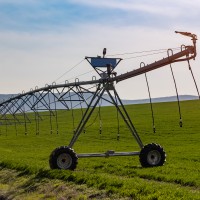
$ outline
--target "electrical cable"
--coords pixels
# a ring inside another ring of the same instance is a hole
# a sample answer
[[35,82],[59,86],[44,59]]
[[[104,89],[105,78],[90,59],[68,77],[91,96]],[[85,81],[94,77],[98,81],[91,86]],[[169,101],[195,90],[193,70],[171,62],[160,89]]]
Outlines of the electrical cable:
[[70,80],[75,79],[79,77],[87,74],[91,72],[94,72],[94,70],[90,70],[90,71],[84,73],[73,77],[67,80]]
[[[157,50],[151,50],[143,51],[133,52],[121,53],[110,55],[106,55],[109,56],[117,56],[122,55],[135,54],[144,53],[158,51],[164,51],[165,50],[166,51],[168,49],[159,49]],[[180,47],[176,47],[171,49],[176,50],[180,49]]]
[[79,65],[85,60],[85,58],[79,62],[72,67],[60,76],[54,81],[52,82],[55,82],[62,78],[64,76],[68,73],[74,69]]
[[[109,55],[108,56],[124,55],[136,54],[143,53],[152,52],[159,51],[163,51],[165,50],[166,52],[166,49],[160,49],[156,50],[150,50],[146,51],[132,52],[119,54]],[[71,71],[81,64],[85,59],[85,58],[83,59],[68,70],[65,72],[54,81],[55,82],[62,78],[64,76]],[[126,59],[130,59],[140,57],[149,56],[147,55],[152,55],[162,53],[164,52],[159,52],[157,53],[147,54],[139,56],[132,57],[128,58],[123,58]],[[68,80],[70,80],[86,74],[94,70],[91,70],[91,71],[84,73],[80,75],[74,77]],[[171,48],[175,50],[176,49],[180,49],[180,47],[175,47],[177,48]]]
[[165,50],[166,51],[159,52],[148,54],[146,54],[138,56],[131,57],[125,58],[122,59],[125,60],[137,58],[148,56],[153,55],[164,53],[167,51]]
[[[84,73],[73,77],[66,80],[69,80],[67,81],[73,80],[80,77],[81,76],[88,74],[91,72],[94,72],[94,70],[90,70],[90,71]],[[61,82],[58,83],[60,84],[64,82],[65,81],[61,81]]]
[[[136,58],[148,56],[158,54],[165,53],[166,51],[166,49],[161,49],[157,50],[146,51],[138,52],[128,53],[120,54],[116,54],[114,55],[118,55],[133,54],[146,52],[159,51],[164,50],[161,52],[159,52],[148,54],[137,56],[125,58],[122,59],[125,60],[132,59]],[[94,70],[90,70],[90,71],[84,73],[73,77],[67,80],[72,80],[79,77],[87,74],[91,72],[94,72]],[[175,49],[181,49],[179,48],[172,48]],[[107,55],[110,56],[115,56],[113,55]],[[80,62],[81,63],[83,60]],[[60,82],[61,83],[64,81]]]

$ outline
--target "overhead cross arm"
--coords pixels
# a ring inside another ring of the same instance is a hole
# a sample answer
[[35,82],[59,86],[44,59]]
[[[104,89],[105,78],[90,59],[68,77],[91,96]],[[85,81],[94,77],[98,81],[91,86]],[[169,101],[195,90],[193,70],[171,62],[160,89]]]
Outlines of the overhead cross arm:
[[175,62],[179,62],[188,60],[193,59],[196,57],[196,42],[197,38],[196,35],[189,33],[181,32],[181,34],[185,35],[192,37],[193,45],[194,46],[183,46],[185,47],[184,51],[181,47],[181,51],[175,54],[173,54],[163,59],[150,64],[140,68],[134,70],[121,75],[115,77],[110,79],[109,81],[115,81],[119,82],[145,73],[159,68]]

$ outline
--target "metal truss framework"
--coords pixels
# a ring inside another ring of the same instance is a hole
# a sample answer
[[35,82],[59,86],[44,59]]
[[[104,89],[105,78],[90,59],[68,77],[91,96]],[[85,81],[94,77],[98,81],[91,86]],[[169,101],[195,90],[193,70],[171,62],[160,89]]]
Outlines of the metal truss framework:
[[[98,80],[94,79],[90,81],[79,82],[78,78],[74,83],[55,84],[47,85],[42,88],[36,88],[28,92],[12,96],[11,98],[0,103],[0,126],[5,125],[9,125],[24,124],[29,123],[33,120],[42,120],[42,111],[48,111],[50,116],[56,116],[56,110],[68,110],[76,108],[80,106],[86,108],[84,111],[83,116],[75,130],[74,134],[68,146],[70,148],[72,148],[85,126],[99,102],[102,99],[115,106],[127,126],[141,149],[143,148],[143,144],[127,112],[114,86],[115,82],[119,82],[148,72],[175,62],[188,61],[196,57],[196,35],[188,33],[180,33],[182,34],[191,37],[193,42],[193,46],[181,46],[181,51],[175,54],[174,55],[171,49],[172,54],[163,59],[148,65],[144,65],[134,70],[118,76],[111,76],[109,75],[105,78],[101,78]],[[137,155],[141,152],[122,152],[118,153],[112,152],[107,152],[102,154],[90,153],[92,154],[79,154],[78,157],[115,156]],[[30,112],[34,113],[34,119],[31,119],[28,114]],[[104,96],[105,92],[109,97],[109,99]],[[110,93],[113,92],[114,96]]]

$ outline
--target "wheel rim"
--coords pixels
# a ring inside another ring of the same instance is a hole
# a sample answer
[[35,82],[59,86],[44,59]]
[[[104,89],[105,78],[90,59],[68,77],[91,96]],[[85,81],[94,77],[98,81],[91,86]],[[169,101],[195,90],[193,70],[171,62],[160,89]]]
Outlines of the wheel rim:
[[152,166],[158,165],[161,160],[161,156],[160,152],[156,151],[158,150],[152,150],[154,151],[150,151],[147,156],[147,162]]
[[60,169],[68,169],[72,164],[72,159],[70,155],[66,153],[63,153],[59,155],[57,159],[57,164]]

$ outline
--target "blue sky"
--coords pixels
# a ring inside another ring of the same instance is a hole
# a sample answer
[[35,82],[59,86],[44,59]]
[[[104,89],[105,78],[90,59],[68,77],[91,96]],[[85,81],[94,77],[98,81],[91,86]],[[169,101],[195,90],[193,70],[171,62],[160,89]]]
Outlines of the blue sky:
[[126,1],[112,0],[109,1],[105,0],[100,1],[84,0],[45,0],[41,1],[37,0],[0,0],[1,24],[1,30],[7,29],[7,30],[30,31],[43,31],[56,28],[60,29],[63,26],[69,28],[82,23],[94,23],[115,26],[149,26],[157,28],[159,27],[166,28],[175,25],[179,23],[186,24],[198,25],[199,8],[200,8],[198,0],[190,1],[191,0],[165,1],[157,0],[153,1],[141,0],[143,1],[125,0]]
[[[109,54],[146,50],[177,47],[183,44],[191,44],[190,39],[174,34],[175,30],[194,32],[195,34],[200,35],[200,2],[197,0],[169,0],[163,1],[159,0],[151,1],[143,0],[139,1],[129,0],[103,0],[99,1],[89,0],[0,0],[0,68],[3,73],[1,80],[1,84],[0,93],[18,93],[24,90],[26,91],[38,85],[39,87],[43,86],[47,83],[50,84],[86,56],[95,56],[101,53],[103,48],[107,47]],[[154,97],[174,95],[174,90],[170,75],[165,68],[149,74],[149,80],[152,87]],[[144,77],[132,79],[119,84],[118,88],[124,98],[135,99],[148,97],[146,91]],[[181,94],[196,94],[193,85],[186,68],[182,69],[179,64],[175,70]],[[78,75],[91,70],[87,63],[83,62],[80,67],[71,72],[57,81],[61,83],[65,79],[70,79]],[[142,60],[140,59],[122,63],[122,66],[118,68],[118,73],[122,73],[137,68]],[[196,76],[200,78],[199,59],[198,57],[195,62],[192,62]],[[136,88],[131,94],[128,88],[129,85],[140,85],[142,88]],[[151,62],[160,58],[156,56],[144,61]],[[89,79],[93,74],[88,73],[85,77],[80,77],[80,79]],[[188,83],[184,85],[186,79],[188,79]],[[200,81],[197,79],[198,84],[200,85]]]

